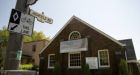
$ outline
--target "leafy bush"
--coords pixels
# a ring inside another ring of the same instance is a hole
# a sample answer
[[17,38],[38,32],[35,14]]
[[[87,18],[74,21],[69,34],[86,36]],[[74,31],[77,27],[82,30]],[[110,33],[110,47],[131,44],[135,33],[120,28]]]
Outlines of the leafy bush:
[[91,75],[89,67],[89,65],[87,64],[83,66],[83,75]]
[[32,70],[34,70],[38,71],[39,67],[38,65],[33,65]]
[[61,75],[61,67],[59,63],[56,63],[54,66],[53,75]]
[[130,75],[128,68],[128,66],[126,61],[127,60],[121,59],[119,67],[120,71],[120,75]]
[[33,66],[32,64],[21,64],[20,67],[21,70],[31,70]]

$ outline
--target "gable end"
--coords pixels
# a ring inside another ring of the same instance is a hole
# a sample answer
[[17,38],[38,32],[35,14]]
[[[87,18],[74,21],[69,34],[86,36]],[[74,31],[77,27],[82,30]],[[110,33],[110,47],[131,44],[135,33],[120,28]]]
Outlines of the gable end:
[[122,43],[117,40],[106,34],[100,30],[96,28],[84,21],[75,16],[72,16],[70,19],[59,31],[53,38],[46,47],[44,47],[40,53],[41,54],[52,42],[62,31],[65,27],[67,27],[68,24],[74,19],[75,19],[86,25],[92,29],[96,31],[102,35],[106,37],[119,45],[123,47],[123,46],[127,46],[126,45]]

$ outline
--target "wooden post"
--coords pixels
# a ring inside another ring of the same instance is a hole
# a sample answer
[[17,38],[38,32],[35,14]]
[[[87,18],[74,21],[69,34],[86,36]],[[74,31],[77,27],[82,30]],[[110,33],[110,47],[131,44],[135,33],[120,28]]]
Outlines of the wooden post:
[[[14,33],[10,32],[10,35],[8,40],[6,52],[4,66],[4,70],[18,70],[19,68],[20,60],[15,59],[17,58],[17,52],[21,51],[22,49],[22,41],[23,35],[16,33]],[[22,12],[26,12],[27,13],[28,6],[26,5],[27,1],[28,0],[17,0],[17,1],[15,9]]]

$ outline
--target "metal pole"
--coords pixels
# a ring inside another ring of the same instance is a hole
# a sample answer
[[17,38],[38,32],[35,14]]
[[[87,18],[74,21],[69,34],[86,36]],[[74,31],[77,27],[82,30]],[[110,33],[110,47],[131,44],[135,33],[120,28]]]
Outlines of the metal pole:
[[[23,36],[20,34],[10,32],[10,36],[9,37],[6,51],[6,55],[4,65],[4,70],[18,70],[19,68],[20,60],[16,60],[17,52],[22,50],[22,40]],[[22,12],[27,12],[28,6],[26,4],[27,0],[17,0],[16,7],[14,8]]]

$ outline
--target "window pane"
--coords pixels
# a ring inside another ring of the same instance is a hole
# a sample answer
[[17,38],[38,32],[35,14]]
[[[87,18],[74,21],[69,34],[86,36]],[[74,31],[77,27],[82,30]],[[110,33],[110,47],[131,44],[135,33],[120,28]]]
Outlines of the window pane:
[[49,55],[49,67],[54,67],[56,61],[55,60],[55,55]]
[[100,62],[100,66],[108,66],[109,64],[108,59],[109,61],[108,56],[108,50],[102,50],[100,51],[99,49],[99,54],[100,60],[99,58]]
[[74,54],[70,54],[70,67],[76,67],[79,66],[77,67],[81,66],[81,60],[80,55],[81,57],[80,53],[76,53]]
[[69,40],[74,40],[82,38],[81,37],[80,33],[78,31],[74,31],[72,32],[71,32],[69,36]]

